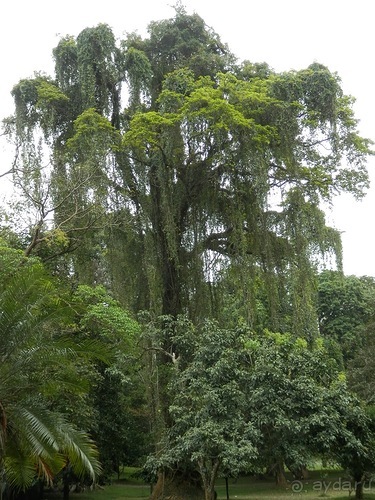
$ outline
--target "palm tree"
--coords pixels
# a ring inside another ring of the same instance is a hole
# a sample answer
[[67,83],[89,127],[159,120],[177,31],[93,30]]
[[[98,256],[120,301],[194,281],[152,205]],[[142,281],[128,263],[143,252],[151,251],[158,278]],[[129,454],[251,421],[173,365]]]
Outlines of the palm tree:
[[[51,482],[54,476],[68,465],[79,477],[87,473],[93,480],[100,469],[96,447],[87,434],[74,427],[63,413],[53,408],[53,396],[58,392],[84,391],[77,376],[77,368],[82,363],[80,353],[84,350],[83,346],[60,334],[62,325],[67,319],[69,309],[59,295],[52,279],[38,261],[31,259],[23,260],[12,250],[0,248],[0,499],[6,488],[26,490],[38,478]],[[9,267],[9,257],[11,253],[15,258]]]

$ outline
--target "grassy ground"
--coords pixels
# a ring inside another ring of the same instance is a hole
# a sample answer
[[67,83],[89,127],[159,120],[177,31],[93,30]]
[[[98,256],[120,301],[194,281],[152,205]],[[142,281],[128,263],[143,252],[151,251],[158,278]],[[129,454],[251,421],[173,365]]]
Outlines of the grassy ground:
[[[314,471],[308,481],[294,481],[291,477],[286,488],[278,488],[271,480],[258,480],[248,477],[241,478],[237,480],[229,479],[228,483],[230,500],[263,500],[292,499],[296,500],[303,499],[309,500],[325,498],[339,500],[353,499],[355,495],[353,489],[354,485],[344,473],[337,471]],[[127,469],[124,476],[119,480],[114,480],[112,484],[94,491],[71,495],[71,500],[145,500],[150,498],[151,487],[132,477],[132,469]],[[219,479],[216,488],[218,495],[218,500],[227,500],[225,479]],[[373,489],[370,484],[365,484],[365,500],[375,500],[375,481]]]

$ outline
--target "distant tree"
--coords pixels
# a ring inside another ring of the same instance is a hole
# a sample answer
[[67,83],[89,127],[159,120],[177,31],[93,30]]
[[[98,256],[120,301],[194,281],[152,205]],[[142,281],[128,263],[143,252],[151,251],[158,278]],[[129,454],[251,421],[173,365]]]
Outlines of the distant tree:
[[370,406],[374,405],[375,375],[375,365],[374,361],[375,347],[375,334],[374,313],[372,313],[371,320],[367,323],[365,333],[362,339],[361,346],[357,348],[352,359],[348,363],[347,369],[348,383],[351,389]]
[[332,456],[343,468],[349,472],[353,481],[353,485],[355,492],[355,498],[361,500],[364,498],[364,488],[366,481],[373,475],[375,468],[375,455],[374,451],[375,437],[375,431],[374,408],[364,408],[355,397],[351,396],[348,398],[339,398],[337,407],[339,414],[338,427],[339,431],[335,437]]
[[367,276],[360,277],[352,276],[345,276],[342,272],[326,270],[319,274],[318,281],[318,304],[319,328],[322,336],[338,343],[342,350],[345,363],[352,359],[360,349],[364,347],[368,339],[367,331],[374,317],[375,305],[375,279]]

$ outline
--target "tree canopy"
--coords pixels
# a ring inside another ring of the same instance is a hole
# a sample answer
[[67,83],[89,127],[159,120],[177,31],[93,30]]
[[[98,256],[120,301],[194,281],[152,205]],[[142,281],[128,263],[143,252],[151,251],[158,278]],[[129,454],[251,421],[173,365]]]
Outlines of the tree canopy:
[[[84,29],[76,39],[65,36],[54,50],[55,77],[37,74],[34,78],[20,81],[13,89],[16,111],[12,124],[20,152],[15,170],[16,180],[40,216],[31,232],[30,253],[44,255],[56,267],[61,254],[84,283],[106,282],[132,308],[174,315],[187,311],[193,315],[218,314],[209,298],[225,270],[240,267],[250,274],[244,291],[249,297],[249,307],[254,310],[256,276],[266,283],[266,301],[273,329],[281,329],[286,306],[290,308],[290,329],[314,336],[311,267],[326,254],[333,253],[341,264],[340,235],[326,225],[321,205],[345,190],[360,198],[369,182],[365,166],[370,142],[358,136],[351,98],[343,94],[338,76],[316,62],[304,70],[277,73],[265,65],[237,62],[229,50],[197,14],[189,15],[180,6],[174,18],[150,24],[148,39],[132,34],[118,42],[107,24]],[[289,290],[289,304],[283,303],[281,297],[287,279]]]

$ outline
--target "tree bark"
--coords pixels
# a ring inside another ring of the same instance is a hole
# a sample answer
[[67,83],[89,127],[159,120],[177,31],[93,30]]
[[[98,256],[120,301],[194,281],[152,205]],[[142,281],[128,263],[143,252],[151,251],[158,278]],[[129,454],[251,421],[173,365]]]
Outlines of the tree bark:
[[354,481],[354,483],[355,499],[362,500],[364,497],[364,481],[365,475],[362,470],[359,468],[356,470],[352,471],[352,477]]
[[363,487],[363,481],[361,477],[361,480],[355,482],[355,498],[358,500],[363,500],[364,496]]
[[202,461],[199,462],[199,468],[204,488],[205,496],[205,500],[216,500],[217,496],[215,489],[215,483],[217,475],[218,470],[221,462],[217,459],[212,461],[211,467],[209,467],[209,470],[206,470],[205,463]]
[[200,483],[200,478],[193,474],[189,474],[185,472],[180,471],[171,473],[167,472],[161,472],[158,477],[158,480],[154,488],[151,496],[151,500],[163,500],[167,498],[170,498],[174,500],[205,500],[205,494]]
[[287,481],[285,475],[284,465],[282,461],[278,461],[275,466],[275,473],[277,487],[284,488],[287,486]]

